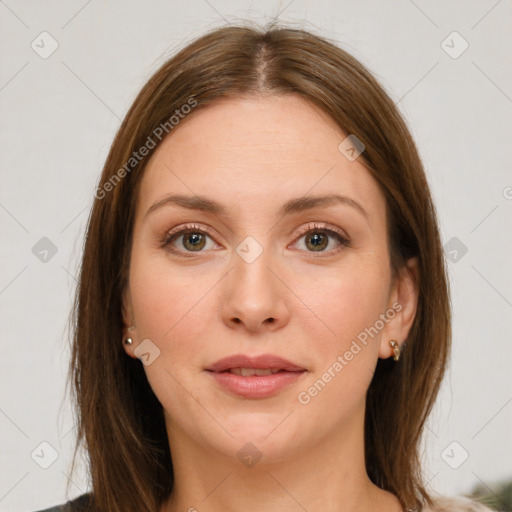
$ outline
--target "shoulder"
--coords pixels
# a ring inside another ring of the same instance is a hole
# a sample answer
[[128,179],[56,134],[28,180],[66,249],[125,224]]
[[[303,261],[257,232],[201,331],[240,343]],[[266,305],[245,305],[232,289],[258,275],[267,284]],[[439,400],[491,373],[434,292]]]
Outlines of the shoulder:
[[65,503],[41,510],[35,512],[92,512],[92,508],[91,501],[92,493],[85,493]]
[[424,506],[421,512],[494,512],[494,510],[474,500],[464,497],[455,497],[451,498],[443,497],[434,497],[432,507]]

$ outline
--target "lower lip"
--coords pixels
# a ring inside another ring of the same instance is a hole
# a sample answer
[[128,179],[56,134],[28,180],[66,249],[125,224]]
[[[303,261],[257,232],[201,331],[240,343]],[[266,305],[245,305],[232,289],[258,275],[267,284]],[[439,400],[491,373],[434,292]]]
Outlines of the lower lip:
[[230,392],[239,396],[253,399],[269,397],[277,393],[284,388],[296,382],[306,371],[294,372],[284,371],[273,374],[262,376],[251,376],[245,377],[228,372],[209,372],[219,385]]

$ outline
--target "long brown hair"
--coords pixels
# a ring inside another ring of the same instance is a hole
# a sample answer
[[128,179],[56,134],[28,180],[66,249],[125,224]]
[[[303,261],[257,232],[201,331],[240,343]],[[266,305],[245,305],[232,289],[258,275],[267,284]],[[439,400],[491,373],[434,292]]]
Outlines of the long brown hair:
[[418,256],[420,277],[417,314],[399,363],[380,359],[367,394],[365,426],[365,456],[368,475],[375,484],[395,494],[404,507],[418,509],[432,502],[423,482],[418,452],[424,424],[436,398],[447,361],[451,341],[449,292],[444,257],[433,203],[417,148],[396,106],[364,65],[331,41],[304,30],[270,24],[266,27],[232,26],[213,30],[191,43],[160,67],[140,92],[123,121],[105,162],[88,225],[74,311],[74,334],[70,372],[78,433],[71,470],[75,467],[77,452],[82,444],[88,453],[94,508],[103,511],[155,511],[173,491],[173,469],[161,405],[152,391],[140,362],[127,356],[122,347],[123,325],[121,298],[127,280],[137,188],[149,156],[136,162],[130,159],[152,137],[157,146],[160,141],[154,134],[164,125],[172,136],[171,116],[192,100],[197,102],[194,111],[206,107],[220,98],[264,94],[299,94],[327,113],[345,133],[354,135],[366,145],[360,160],[369,169],[386,197],[389,247],[394,276],[410,257]]

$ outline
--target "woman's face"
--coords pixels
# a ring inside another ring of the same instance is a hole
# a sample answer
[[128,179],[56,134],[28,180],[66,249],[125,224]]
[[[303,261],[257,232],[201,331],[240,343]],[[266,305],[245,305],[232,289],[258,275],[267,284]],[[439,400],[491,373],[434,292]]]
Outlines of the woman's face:
[[[392,357],[389,339],[405,341],[415,313],[416,292],[410,272],[392,284],[386,232],[385,197],[356,154],[338,149],[346,137],[327,116],[297,95],[225,99],[189,115],[156,150],[146,168],[138,195],[128,287],[124,296],[124,316],[133,345],[124,347],[129,355],[141,357],[149,383],[164,409],[171,446],[184,443],[228,456],[244,457],[244,450],[270,462],[281,460],[324,441],[361,435],[366,393],[379,357]],[[248,359],[227,361],[223,367],[214,363],[232,356],[244,356]],[[263,369],[258,376],[239,367]],[[287,359],[291,367],[276,358]]]

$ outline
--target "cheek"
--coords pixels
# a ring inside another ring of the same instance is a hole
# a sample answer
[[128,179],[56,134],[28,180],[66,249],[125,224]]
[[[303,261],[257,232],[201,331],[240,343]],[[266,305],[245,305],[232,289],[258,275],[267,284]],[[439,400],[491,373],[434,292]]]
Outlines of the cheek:
[[148,338],[156,344],[163,355],[169,355],[166,359],[171,366],[183,365],[184,358],[189,363],[193,362],[188,355],[201,353],[201,340],[205,340],[205,331],[209,325],[206,312],[213,309],[209,292],[215,283],[214,276],[192,269],[173,269],[162,255],[153,256],[133,254],[130,276],[130,286],[137,330],[137,336],[139,340]]
[[382,264],[371,258],[358,257],[344,265],[325,273],[325,269],[310,269],[297,278],[295,291],[313,313],[303,317],[308,323],[308,333],[324,341],[315,346],[315,350],[326,352],[343,349],[347,345],[363,331],[373,325],[386,308],[389,285],[389,276]]
[[[206,310],[212,311],[212,295],[208,294],[215,281],[213,277],[171,268],[168,262],[159,258],[148,258],[147,254],[140,258],[134,255],[130,275],[130,286],[136,321],[137,340],[149,339],[158,347],[159,355],[152,364],[143,367],[150,386],[168,414],[173,418],[181,417],[184,411],[196,410],[200,397],[195,391],[196,378],[199,373],[206,343],[211,342],[211,323],[207,317]],[[204,429],[208,427],[208,418],[204,418],[200,410],[194,415],[195,421],[205,421]]]
[[[306,414],[324,418],[326,429],[330,425],[334,427],[341,418],[348,418],[363,402],[372,379],[378,357],[380,334],[371,330],[386,309],[389,276],[380,265],[361,264],[339,269],[323,281],[323,286],[315,288],[316,292],[308,294],[308,304],[318,316],[311,316],[307,330],[309,342],[315,341],[314,350],[317,356],[311,377],[302,387],[297,398]],[[304,291],[308,283],[304,280]],[[322,329],[318,329],[318,324],[322,324]],[[310,275],[307,281],[311,281]]]

